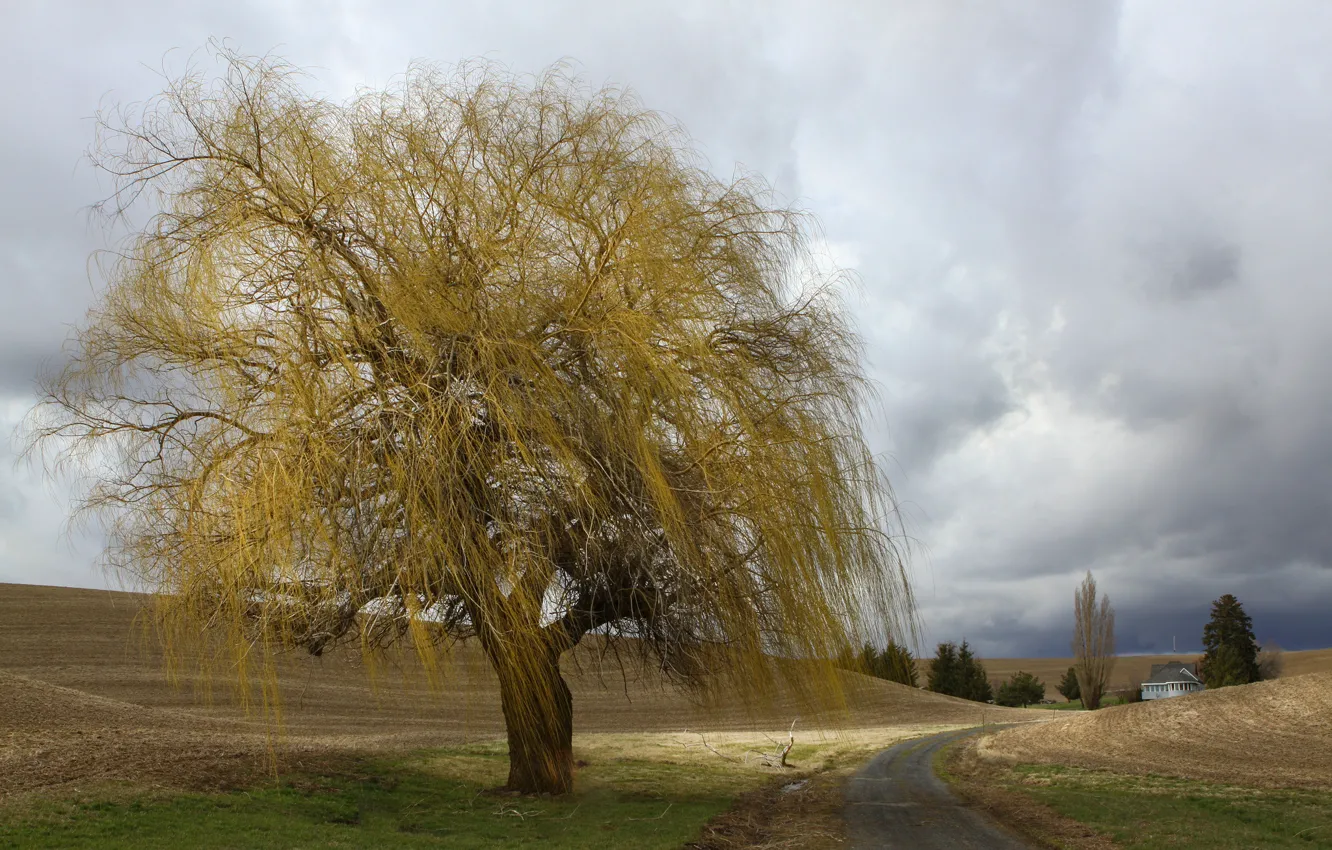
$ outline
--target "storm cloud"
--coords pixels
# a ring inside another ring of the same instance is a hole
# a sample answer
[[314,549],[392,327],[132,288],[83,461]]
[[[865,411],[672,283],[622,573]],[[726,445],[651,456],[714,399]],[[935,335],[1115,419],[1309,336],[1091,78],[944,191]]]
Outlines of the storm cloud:
[[[317,87],[335,98],[387,82],[413,59],[446,62],[483,55],[525,72],[568,58],[589,84],[622,83],[686,127],[720,177],[742,168],[764,174],[785,198],[819,216],[829,256],[857,271],[860,287],[851,297],[880,399],[868,429],[893,481],[917,555],[913,567],[926,642],[967,637],[986,654],[1067,654],[1073,588],[1089,568],[1117,607],[1122,650],[1196,649],[1210,600],[1231,591],[1247,604],[1259,635],[1292,648],[1332,645],[1332,285],[1332,109],[1332,7],[1322,3],[1141,3],[674,3],[649,9],[622,3],[220,4],[190,8],[154,3],[89,4],[80,14],[22,5],[0,39],[7,66],[0,101],[9,131],[0,137],[0,427],[11,428],[32,401],[35,370],[54,359],[101,286],[88,256],[109,238],[86,212],[108,190],[81,160],[98,106],[144,99],[162,87],[154,68],[178,68],[211,36],[251,53],[274,52],[312,71]],[[91,568],[95,534],[59,535],[69,495],[29,466],[0,461],[0,580],[97,586],[110,580]]]

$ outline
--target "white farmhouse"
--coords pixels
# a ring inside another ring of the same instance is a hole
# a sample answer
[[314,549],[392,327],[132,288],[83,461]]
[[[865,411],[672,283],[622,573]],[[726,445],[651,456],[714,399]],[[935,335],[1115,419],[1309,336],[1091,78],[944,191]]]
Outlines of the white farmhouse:
[[1159,699],[1179,696],[1206,689],[1198,675],[1195,663],[1173,662],[1153,664],[1150,678],[1143,682],[1141,695],[1143,700]]

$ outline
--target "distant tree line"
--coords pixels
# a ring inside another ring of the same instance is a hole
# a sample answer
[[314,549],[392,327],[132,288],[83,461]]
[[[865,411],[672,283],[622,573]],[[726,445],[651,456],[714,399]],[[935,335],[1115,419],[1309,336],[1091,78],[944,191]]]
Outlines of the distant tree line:
[[[1273,643],[1257,646],[1249,617],[1235,596],[1228,593],[1213,603],[1211,618],[1204,629],[1203,641],[1206,651],[1199,665],[1199,675],[1210,689],[1279,677],[1282,670],[1282,649]],[[1075,632],[1073,646],[1077,662],[1064,673],[1055,689],[1069,701],[1081,700],[1088,709],[1100,707],[1114,662],[1114,610],[1089,573],[1075,595]],[[970,700],[1008,706],[1028,706],[1045,700],[1046,685],[1033,674],[1018,670],[1004,683],[990,683],[983,663],[975,655],[965,639],[960,644],[950,641],[938,644],[926,678],[926,687],[931,691]],[[916,662],[909,651],[891,641],[882,651],[867,643],[859,656],[846,656],[842,666],[889,680],[917,686]],[[1140,682],[1113,695],[1121,702],[1140,701]]]
[[890,639],[884,650],[879,650],[871,642],[866,642],[858,655],[848,653],[839,658],[839,667],[912,687],[919,687],[916,659],[910,650]]

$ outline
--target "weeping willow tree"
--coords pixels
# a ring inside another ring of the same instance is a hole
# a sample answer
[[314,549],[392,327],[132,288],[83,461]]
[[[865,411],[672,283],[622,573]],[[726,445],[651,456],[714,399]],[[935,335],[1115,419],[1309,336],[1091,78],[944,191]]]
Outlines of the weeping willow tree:
[[210,634],[242,676],[272,647],[382,646],[404,640],[426,656],[475,639],[497,673],[515,790],[565,792],[572,786],[572,698],[560,672],[560,657],[590,633],[637,653],[672,681],[700,683],[720,664],[753,693],[773,685],[785,659],[805,659],[800,682],[811,692],[835,682],[831,660],[866,633],[863,623],[909,622],[912,600],[891,526],[892,497],[866,446],[860,423],[866,390],[857,341],[838,298],[843,277],[815,257],[809,220],[774,203],[764,182],[751,176],[724,183],[705,171],[684,134],[620,89],[589,90],[558,68],[528,78],[485,65],[415,66],[393,86],[338,103],[304,93],[302,73],[271,59],[248,59],[219,49],[220,76],[189,69],[144,106],[103,119],[93,160],[117,180],[109,213],[147,206],[152,214],[105,266],[106,290],[72,338],[66,367],[46,379],[32,445],[95,465],[82,507],[107,518],[110,564],[157,594],[156,617],[168,645]]

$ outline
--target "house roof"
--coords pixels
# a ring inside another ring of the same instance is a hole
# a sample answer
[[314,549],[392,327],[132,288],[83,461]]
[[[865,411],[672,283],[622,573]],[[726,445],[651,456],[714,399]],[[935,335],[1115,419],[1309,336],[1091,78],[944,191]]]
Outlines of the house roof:
[[1169,662],[1162,664],[1152,664],[1152,676],[1145,680],[1143,684],[1192,683],[1202,684],[1196,673],[1195,664],[1182,662]]

